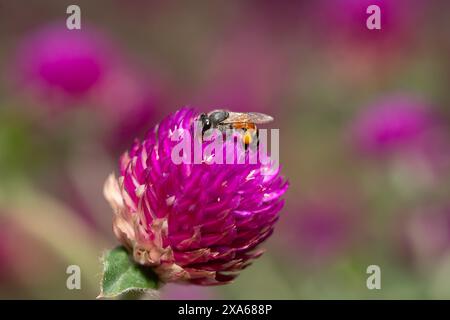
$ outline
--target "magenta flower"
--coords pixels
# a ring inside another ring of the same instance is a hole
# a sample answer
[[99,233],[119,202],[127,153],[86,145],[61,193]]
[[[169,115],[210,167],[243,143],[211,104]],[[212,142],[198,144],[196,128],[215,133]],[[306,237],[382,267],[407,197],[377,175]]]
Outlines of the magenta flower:
[[121,47],[111,40],[108,36],[89,25],[85,25],[81,30],[68,30],[63,22],[42,26],[36,32],[26,35],[17,48],[15,61],[11,72],[19,89],[30,96],[42,106],[50,107],[51,111],[64,110],[72,106],[89,106],[91,114],[97,117],[99,131],[105,132],[105,144],[111,149],[123,148],[124,139],[129,141],[131,134],[135,134],[151,121],[155,114],[155,105],[161,106],[166,98],[164,92],[164,76],[153,68],[145,70],[140,63],[135,61],[124,52]]
[[328,256],[333,254],[348,241],[351,233],[351,223],[349,215],[345,212],[341,212],[340,208],[329,207],[325,204],[310,204],[309,206],[302,208],[297,221],[297,234],[298,242],[303,250],[307,251],[314,256]]
[[435,262],[444,257],[450,252],[450,205],[444,205],[423,209],[409,216],[406,220],[402,222],[401,229],[401,243],[408,258],[412,258],[416,262],[420,264],[427,263],[433,261]]
[[92,89],[102,81],[109,67],[114,64],[111,58],[114,51],[106,38],[98,32],[87,27],[80,30],[68,30],[63,22],[59,23],[48,25],[31,34],[26,36],[20,44],[16,53],[16,61],[14,73],[21,87],[29,89],[34,93],[48,100],[57,102],[85,97]]
[[[416,28],[421,29],[425,24],[423,18],[426,14],[428,1],[405,0],[318,0],[309,2],[307,21],[305,27],[312,36],[309,40],[318,45],[317,53],[323,56],[323,63],[329,71],[330,75],[353,86],[370,85],[374,79],[389,77],[392,71],[414,51],[418,38],[410,31]],[[367,8],[372,5],[377,5],[381,12],[381,29],[371,30],[367,28],[367,19],[372,15],[367,13]]]
[[[424,4],[419,1],[413,0],[406,1],[402,0],[391,1],[389,0],[341,0],[333,1],[321,0],[317,2],[315,12],[318,23],[322,24],[322,30],[329,36],[331,41],[342,40],[353,46],[374,46],[378,47],[388,45],[390,49],[406,44],[411,40],[410,31],[414,26],[420,22],[420,14],[424,9]],[[376,5],[380,8],[381,16],[381,30],[369,30],[366,25],[368,17],[367,8],[372,5]]]
[[294,254],[299,257],[303,264],[307,261],[311,265],[315,266],[330,262],[341,254],[345,254],[348,250],[363,239],[364,225],[358,213],[361,212],[360,200],[355,190],[343,188],[345,184],[341,181],[340,187],[346,191],[335,191],[328,186],[321,186],[320,192],[316,192],[303,200],[302,203],[289,210],[292,214],[284,219],[282,226],[283,230],[285,245],[291,247],[290,255]]
[[[204,161],[199,164],[175,164],[171,157],[172,150],[178,142],[170,139],[174,132],[184,129],[190,132],[194,129],[194,121],[198,114],[194,110],[184,108],[165,118],[154,130],[150,131],[142,142],[136,141],[132,148],[121,157],[119,180],[111,175],[105,185],[105,195],[115,212],[113,225],[115,234],[119,241],[128,248],[137,263],[152,267],[163,282],[189,282],[194,284],[207,285],[225,284],[235,278],[240,270],[247,266],[264,252],[257,246],[271,235],[284,201],[280,199],[287,188],[287,183],[279,173],[279,169],[273,170],[272,164],[217,164]],[[208,145],[204,141],[202,149]],[[224,143],[224,150],[229,151]]]
[[274,46],[257,32],[254,28],[249,26],[245,32],[239,26],[237,30],[231,29],[232,39],[221,41],[218,46],[213,49],[204,69],[203,77],[204,81],[193,98],[196,104],[203,106],[215,105],[220,106],[235,106],[244,111],[252,111],[273,112],[278,111],[273,107],[278,105],[286,85],[287,80],[291,75],[286,63],[287,59],[279,48]]
[[376,102],[363,109],[355,118],[353,124],[351,131],[352,137],[355,147],[363,153],[378,156],[385,156],[400,151],[415,148],[421,145],[422,141],[439,125],[435,115],[429,106],[418,100],[408,96],[392,96]]
[[[26,285],[35,282],[35,272],[42,274],[48,272],[49,267],[48,263],[49,251],[34,237],[14,219],[10,217],[15,212],[0,212],[0,224],[2,227],[2,231],[0,234],[0,282],[4,288],[11,286]],[[33,250],[29,250],[32,246]]]
[[129,142],[137,134],[144,133],[149,123],[155,123],[155,118],[157,111],[156,106],[166,106],[167,95],[164,91],[165,84],[160,79],[164,77],[158,72],[153,69],[148,72],[151,76],[144,72],[140,66],[125,62],[130,59],[121,59],[122,61],[111,68],[105,77],[104,81],[96,88],[96,92],[92,99],[94,106],[98,109],[101,120],[107,126],[108,130],[105,141],[106,145],[112,150],[123,150],[124,146],[128,146]]
[[202,287],[190,285],[170,284],[172,285],[167,285],[162,288],[161,295],[161,300],[211,300],[218,299],[217,294],[211,287]]

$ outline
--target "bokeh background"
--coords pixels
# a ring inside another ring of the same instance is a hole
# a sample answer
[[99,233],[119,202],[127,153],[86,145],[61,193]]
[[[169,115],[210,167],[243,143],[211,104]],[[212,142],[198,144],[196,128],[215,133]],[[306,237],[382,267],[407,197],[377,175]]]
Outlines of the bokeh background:
[[[186,105],[207,111],[221,106],[236,111],[261,111],[275,116],[274,128],[280,128],[280,155],[283,171],[290,182],[286,204],[273,236],[266,244],[267,253],[239,276],[233,284],[215,288],[169,285],[162,292],[163,299],[379,299],[450,298],[450,1],[426,0],[208,1],[147,1],[141,0],[81,1],[12,1],[0,0],[0,298],[91,299],[98,295],[101,269],[99,258],[103,250],[117,245],[111,229],[112,213],[101,192],[106,175],[116,170],[118,157],[133,141],[169,113]],[[74,264],[81,266],[82,290],[66,289],[66,266]],[[372,3],[381,6],[381,30],[367,30],[365,9]],[[66,30],[67,5],[81,6],[82,30]],[[382,290],[368,290],[366,268],[373,263],[381,268]]]

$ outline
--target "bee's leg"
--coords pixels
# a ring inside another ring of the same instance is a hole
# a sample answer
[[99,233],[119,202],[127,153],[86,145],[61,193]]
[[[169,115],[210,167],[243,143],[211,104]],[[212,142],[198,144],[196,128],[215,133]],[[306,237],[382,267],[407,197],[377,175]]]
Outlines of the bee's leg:
[[251,148],[254,150],[257,150],[259,146],[259,132],[257,128],[255,129],[248,129],[247,132],[248,138],[246,139],[250,140],[246,143],[246,149]]
[[204,137],[207,130],[205,126],[203,126],[201,135],[202,143],[204,141]]
[[254,148],[256,144],[257,147],[258,135],[258,133],[253,129],[247,129],[246,127],[245,131],[244,140],[245,146],[245,150],[247,150],[250,148]]
[[201,140],[203,143],[204,137],[204,135],[207,130],[211,127],[211,124],[208,118],[206,113],[202,113],[199,118],[199,122],[200,121],[202,126],[201,135]]
[[256,128],[256,135],[255,133],[256,137],[256,146],[258,150],[259,147],[259,130],[260,129]]

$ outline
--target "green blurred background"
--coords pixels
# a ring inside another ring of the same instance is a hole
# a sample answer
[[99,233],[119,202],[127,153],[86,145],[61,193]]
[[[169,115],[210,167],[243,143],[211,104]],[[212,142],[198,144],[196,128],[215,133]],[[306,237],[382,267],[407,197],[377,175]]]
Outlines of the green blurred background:
[[[161,292],[164,299],[349,299],[450,298],[450,86],[450,5],[448,1],[329,0],[307,1],[147,1],[143,0],[79,1],[0,1],[0,265],[0,297],[34,299],[94,299],[98,293],[101,273],[100,254],[117,244],[111,229],[112,213],[101,192],[107,175],[117,170],[118,156],[166,115],[186,105],[207,111],[223,106],[234,111],[259,111],[275,116],[274,128],[280,128],[280,156],[283,172],[290,182],[285,205],[273,236],[266,242],[267,253],[239,276],[233,284],[212,288],[170,285]],[[365,9],[372,3],[381,7],[381,30],[367,30]],[[73,3],[81,7],[81,30],[66,30],[66,8]],[[66,289],[66,267],[79,264],[82,274],[81,290]],[[381,269],[381,290],[366,289],[366,267],[377,264]]]

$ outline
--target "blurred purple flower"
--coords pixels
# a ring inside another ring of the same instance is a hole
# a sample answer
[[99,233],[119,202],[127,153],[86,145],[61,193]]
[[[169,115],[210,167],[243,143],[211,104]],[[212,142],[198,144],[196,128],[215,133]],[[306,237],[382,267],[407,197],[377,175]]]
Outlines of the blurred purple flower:
[[429,134],[438,127],[438,123],[437,116],[429,106],[423,102],[410,96],[403,95],[397,95],[384,98],[366,107],[354,118],[351,130],[352,140],[356,148],[363,153],[375,156],[386,156],[401,151],[410,150],[418,147]]
[[[358,86],[377,79],[382,79],[390,74],[393,69],[397,68],[414,49],[417,39],[412,31],[420,27],[427,1],[405,0],[319,0],[310,3],[309,16],[310,22],[306,24],[307,28],[313,28],[309,40],[318,45],[317,52],[323,55],[323,64],[331,78],[336,78],[340,83],[347,82],[353,87]],[[367,29],[367,19],[370,15],[365,12],[369,5],[379,5],[381,12],[381,30],[371,30]]]
[[213,292],[211,288],[189,285],[169,284],[164,286],[161,290],[161,299],[164,300],[213,300],[218,298],[215,292]]
[[297,249],[296,250],[300,256],[305,257],[311,261],[323,261],[334,257],[341,252],[347,247],[351,245],[356,236],[358,223],[355,206],[342,198],[326,194],[323,194],[314,198],[306,199],[303,204],[293,211],[295,213],[289,221],[289,226],[284,230],[290,233],[289,240]]
[[156,70],[151,70],[152,76],[140,71],[130,63],[118,63],[110,69],[103,82],[98,87],[93,102],[99,111],[101,117],[110,129],[105,142],[113,150],[121,150],[136,136],[140,135],[152,122],[157,113],[158,108],[165,108],[166,99],[165,82],[160,75],[156,76]]
[[[406,44],[411,38],[411,30],[415,28],[418,22],[419,14],[423,9],[423,3],[415,0],[339,0],[335,1],[325,0],[316,1],[315,18],[324,28],[320,28],[319,31],[325,31],[331,41],[342,41],[353,46],[371,46],[378,47],[387,45],[391,48]],[[366,11],[370,5],[376,5],[380,8],[381,14],[381,30],[371,30],[367,28],[366,23],[369,15]],[[378,54],[384,54],[378,50]]]
[[63,22],[47,25],[26,36],[20,44],[16,53],[16,63],[14,67],[14,74],[22,88],[30,89],[35,94],[49,102],[54,102],[65,105],[72,100],[86,97],[94,87],[101,83],[113,62],[114,49],[105,36],[86,25],[82,30],[68,30]]
[[[131,150],[123,155],[120,162],[120,176],[118,180],[111,174],[105,185],[105,195],[115,212],[114,223],[114,231],[117,238],[131,251],[136,262],[144,265],[151,266],[164,282],[187,282],[203,285],[214,285],[227,283],[236,277],[239,271],[264,252],[256,247],[270,236],[284,202],[281,198],[287,188],[287,184],[279,173],[279,169],[270,174],[265,175],[266,170],[273,170],[271,164],[219,164],[202,162],[201,164],[174,164],[171,155],[173,147],[180,142],[171,140],[174,131],[184,129],[192,133],[194,129],[193,122],[198,115],[194,110],[184,108],[167,117],[153,130],[149,132],[142,142],[136,141]],[[223,149],[215,152],[232,152],[236,149],[225,143]],[[203,149],[209,144],[204,142]],[[247,155],[252,149],[248,149]]]
[[98,127],[106,129],[105,142],[108,147],[115,151],[119,148],[123,148],[124,142],[141,133],[142,129],[149,124],[155,113],[156,105],[163,106],[165,85],[160,74],[153,69],[147,74],[140,65],[136,66],[133,59],[124,54],[120,48],[112,42],[107,35],[100,32],[89,25],[84,25],[81,30],[68,30],[63,22],[43,26],[36,31],[26,36],[18,46],[16,62],[13,67],[12,72],[20,89],[33,97],[39,104],[50,108],[63,110],[71,106],[91,105],[90,113],[97,116]]
[[406,222],[404,220],[401,226],[401,243],[405,254],[417,264],[425,264],[431,262],[436,262],[441,258],[450,253],[450,206],[436,206],[420,210],[407,217]]
[[216,106],[244,111],[279,111],[275,106],[279,106],[281,97],[289,78],[286,60],[280,48],[275,46],[257,30],[250,29],[245,31],[232,29],[232,38],[221,41],[211,54],[210,61],[206,62],[205,73],[203,77],[205,82],[200,85],[200,91],[194,100],[196,104],[203,106]]
[[0,234],[0,279],[4,280],[4,276],[13,271],[16,259],[20,259],[21,255],[15,253],[15,247],[14,243],[20,244],[24,237],[24,233],[19,226],[15,223],[11,221],[3,211],[0,216],[0,224],[3,230]]
[[0,224],[2,227],[2,231],[0,234],[0,281],[3,286],[9,284],[14,287],[20,285],[19,280],[31,279],[34,272],[44,272],[47,261],[41,257],[45,254],[41,244],[36,242],[36,239],[31,236],[19,223],[7,216],[10,213],[0,213],[4,215],[0,217]]
[[264,33],[272,33],[277,36],[282,33],[285,34],[297,34],[302,28],[301,24],[303,21],[308,10],[304,10],[310,5],[310,1],[304,0],[298,0],[294,1],[290,0],[280,0],[276,1],[270,0],[251,0],[243,3],[243,7],[242,11],[245,15],[240,25],[247,23],[250,24],[257,24],[259,29]]

